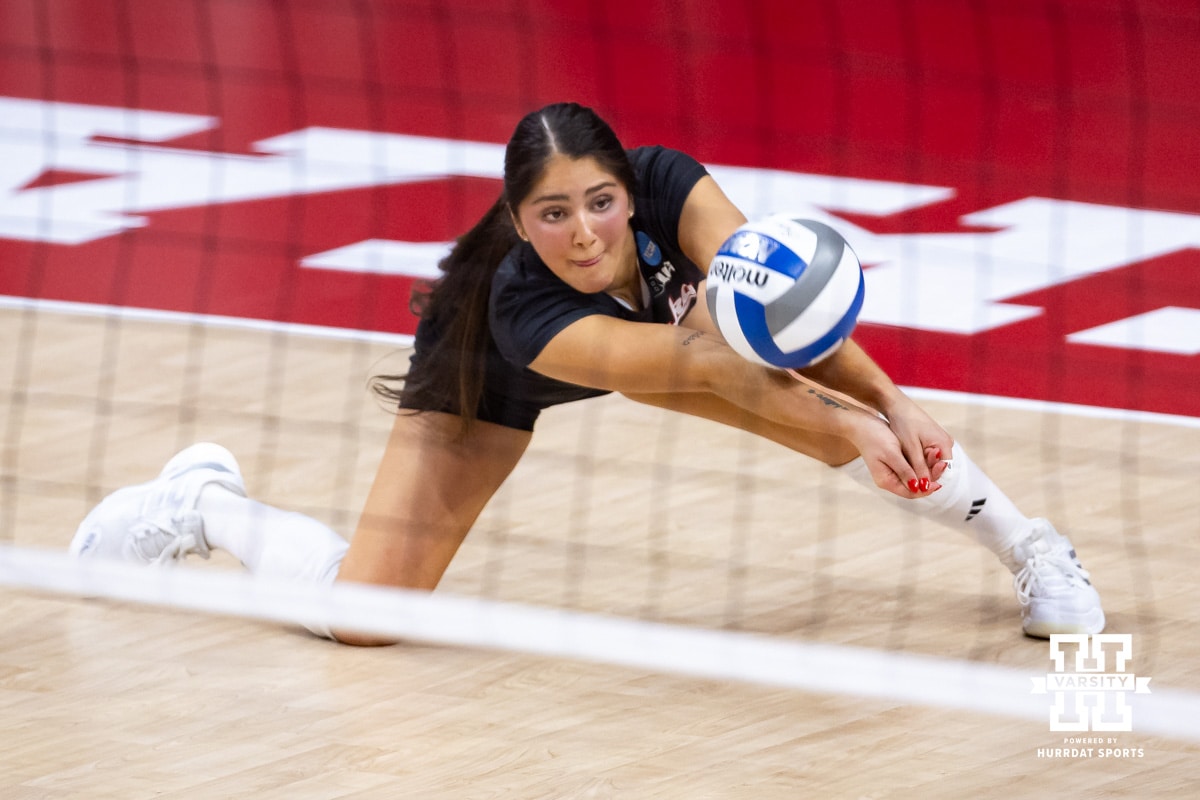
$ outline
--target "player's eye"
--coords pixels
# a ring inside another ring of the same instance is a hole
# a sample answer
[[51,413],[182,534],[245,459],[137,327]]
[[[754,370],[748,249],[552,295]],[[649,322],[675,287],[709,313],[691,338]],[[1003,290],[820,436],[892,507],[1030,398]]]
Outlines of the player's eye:
[[608,209],[613,204],[614,200],[612,196],[606,195],[596,197],[593,203],[593,208],[598,211],[603,211]]

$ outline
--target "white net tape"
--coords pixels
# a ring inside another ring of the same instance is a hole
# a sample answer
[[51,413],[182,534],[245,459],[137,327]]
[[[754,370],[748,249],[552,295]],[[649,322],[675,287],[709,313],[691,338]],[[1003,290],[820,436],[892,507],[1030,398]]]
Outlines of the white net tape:
[[[867,698],[1032,720],[1048,719],[1047,695],[1033,693],[1030,673],[994,665],[845,646],[792,641],[756,634],[700,629],[436,593],[415,592],[349,584],[321,588],[261,579],[234,570],[181,567],[154,569],[114,562],[79,562],[57,551],[0,546],[0,585],[95,598],[137,602],[189,611],[229,615],[301,626],[313,624],[413,641],[496,649],[644,669],[662,673]],[[1138,732],[1200,743],[1200,694],[1153,686],[1151,693],[1126,697],[1137,716]]]

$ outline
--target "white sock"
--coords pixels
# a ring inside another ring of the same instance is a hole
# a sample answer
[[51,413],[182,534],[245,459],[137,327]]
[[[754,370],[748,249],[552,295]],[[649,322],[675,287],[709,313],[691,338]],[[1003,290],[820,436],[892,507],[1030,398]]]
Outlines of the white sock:
[[912,499],[904,499],[878,489],[861,457],[837,468],[856,481],[882,494],[900,508],[969,535],[998,556],[1010,571],[1017,572],[1021,566],[1013,559],[1012,547],[1027,536],[1032,523],[969,457],[959,444],[955,443],[949,465],[939,480],[942,488],[929,496]]
[[[349,543],[321,522],[300,513],[285,511],[239,495],[215,483],[209,483],[202,490],[197,507],[203,519],[204,536],[210,547],[223,550],[235,556],[253,575],[322,585],[332,585]],[[332,638],[328,628],[305,624],[316,635]]]

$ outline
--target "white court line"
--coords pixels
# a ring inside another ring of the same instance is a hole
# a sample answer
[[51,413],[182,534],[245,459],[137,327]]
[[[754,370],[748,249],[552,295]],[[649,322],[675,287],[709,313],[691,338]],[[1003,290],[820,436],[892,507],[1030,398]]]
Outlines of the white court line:
[[903,391],[914,399],[941,401],[994,408],[1046,413],[1056,413],[1061,415],[1129,422],[1140,422],[1194,428],[1200,428],[1200,417],[1196,417],[1095,406],[970,393],[919,387],[902,387]]
[[186,325],[200,325],[216,328],[291,334],[308,337],[390,344],[400,347],[411,346],[413,335],[367,331],[354,329],[281,322],[257,319],[74,302],[38,299],[0,295],[0,310],[35,310],[40,312]]
[[[0,309],[33,310],[62,314],[107,317],[178,324],[194,324],[222,328],[267,332],[278,332],[313,337],[390,344],[399,347],[410,347],[414,339],[411,335],[373,332],[353,329],[286,323],[265,320],[40,299],[0,295]],[[1063,415],[1200,428],[1200,417],[1195,417],[977,394],[916,387],[901,387],[913,398]]]
[[[261,579],[240,571],[179,566],[158,569],[111,561],[79,561],[62,552],[0,545],[0,584],[85,597],[100,597],[298,625],[318,624],[431,643],[482,648],[607,664],[675,675],[874,699],[884,704],[909,704],[1029,720],[1032,734],[1040,729],[1050,742],[1049,717],[1052,696],[1031,694],[1035,675],[995,665],[838,645],[799,642],[755,634],[700,629],[458,596],[345,584],[322,587]],[[1135,732],[1200,743],[1200,693],[1154,686],[1149,694],[1127,695]]]

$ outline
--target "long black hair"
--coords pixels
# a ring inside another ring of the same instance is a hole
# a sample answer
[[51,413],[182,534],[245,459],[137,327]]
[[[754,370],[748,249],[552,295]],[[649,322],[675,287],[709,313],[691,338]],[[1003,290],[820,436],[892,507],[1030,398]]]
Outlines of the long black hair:
[[470,231],[458,238],[450,253],[438,264],[442,274],[432,285],[413,293],[413,310],[439,333],[425,353],[420,353],[409,375],[378,375],[370,383],[375,393],[408,409],[451,409],[462,417],[464,433],[475,418],[483,391],[485,360],[489,346],[488,305],[493,277],[503,258],[520,242],[512,217],[542,177],[547,164],[556,153],[573,159],[593,157],[603,170],[617,178],[632,195],[635,189],[635,177],[627,153],[610,126],[593,110],[575,103],[556,103],[530,113],[520,120],[505,150],[503,190],[499,198]]

